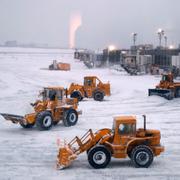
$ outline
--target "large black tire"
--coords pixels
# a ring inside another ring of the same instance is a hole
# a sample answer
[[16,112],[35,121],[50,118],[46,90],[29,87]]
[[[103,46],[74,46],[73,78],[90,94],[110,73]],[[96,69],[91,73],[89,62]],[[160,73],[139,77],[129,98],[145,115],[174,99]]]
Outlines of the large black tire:
[[53,70],[53,64],[52,64],[50,65],[49,66],[49,70]]
[[149,146],[144,145],[140,145],[138,146],[137,146],[133,149],[131,153],[131,157],[132,163],[133,163],[135,167],[142,168],[147,168],[152,164],[154,156],[152,151],[151,148],[147,147]]
[[52,127],[53,123],[53,119],[51,113],[48,111],[42,111],[44,112],[40,112],[36,117],[36,125],[39,130],[48,130]]
[[131,158],[131,152],[128,152],[127,154],[129,158],[130,160]]
[[101,145],[98,145],[94,147],[89,150],[88,155],[88,161],[91,166],[96,169],[104,168],[110,163],[111,159],[111,154],[107,148],[105,146]]
[[78,119],[78,115],[77,111],[73,109],[71,109],[67,110],[64,114],[64,116],[63,121],[65,126],[70,127],[68,126],[73,126],[77,123]]
[[175,92],[175,96],[176,98],[180,97],[180,88],[176,88]]
[[83,99],[83,98],[80,92],[79,91],[76,91],[72,92],[73,93],[69,96],[72,98],[77,98],[79,100],[77,101],[82,101]]
[[20,123],[20,124],[23,128],[28,129],[32,128],[35,124],[35,123],[30,124],[26,124],[26,125],[21,122]]
[[93,94],[93,96],[94,100],[99,101],[103,101],[104,97],[104,93],[100,91],[95,91]]

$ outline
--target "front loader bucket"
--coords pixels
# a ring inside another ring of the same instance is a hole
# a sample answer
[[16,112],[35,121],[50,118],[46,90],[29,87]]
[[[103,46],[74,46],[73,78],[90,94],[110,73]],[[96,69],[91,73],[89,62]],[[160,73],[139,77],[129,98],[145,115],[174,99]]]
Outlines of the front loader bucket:
[[4,117],[4,119],[11,121],[14,123],[19,123],[24,121],[24,117],[23,116],[10,114],[4,113],[0,113],[0,115]]
[[[66,142],[60,144],[60,140],[58,143],[60,146],[57,158],[57,169],[62,169],[71,165],[72,162],[76,159],[78,155],[89,149],[95,144],[96,144],[97,140],[96,138],[96,141],[93,133],[91,129],[90,129],[80,138],[76,136],[75,138],[71,140],[67,145]],[[99,134],[100,139],[102,137],[100,133]]]
[[59,150],[57,158],[57,169],[62,169],[71,165],[71,164],[77,157],[77,156],[73,151],[68,145],[64,145],[64,147],[60,147]]
[[149,89],[148,92],[149,97],[150,96],[155,95],[163,97],[168,100],[170,100],[174,98],[174,96],[172,92],[172,90],[168,89]]

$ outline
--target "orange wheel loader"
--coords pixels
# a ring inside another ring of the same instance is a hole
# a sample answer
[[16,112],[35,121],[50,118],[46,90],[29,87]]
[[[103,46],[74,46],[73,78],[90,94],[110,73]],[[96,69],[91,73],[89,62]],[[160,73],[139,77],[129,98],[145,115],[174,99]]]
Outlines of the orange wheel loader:
[[89,163],[92,167],[97,169],[101,168],[105,168],[110,162],[112,157],[117,158],[124,158],[129,157],[135,167],[139,167],[146,168],[150,166],[153,161],[154,157],[160,155],[164,151],[164,147],[160,143],[161,134],[159,130],[146,129],[146,117],[144,114],[144,128],[136,129],[136,117],[132,116],[120,116],[114,118],[113,127],[112,129],[102,129],[94,133],[93,133],[91,129],[85,134],[80,138],[76,136],[74,139],[67,144],[61,145],[57,157],[57,168],[62,169],[71,165],[71,164],[78,156],[80,154],[87,151],[87,158]]
[[69,97],[76,98],[80,101],[84,98],[86,97],[89,98],[94,98],[94,100],[99,101],[103,101],[105,95],[106,96],[110,96],[110,84],[108,83],[103,83],[98,77],[94,76],[88,76],[84,77],[84,84],[82,85],[77,84],[73,83],[70,86],[68,90],[67,88],[67,94],[71,96]]
[[148,92],[149,96],[156,95],[163,97],[169,100],[172,100],[174,98],[180,97],[180,82],[174,82],[173,74],[169,73],[171,74],[164,74],[162,75],[162,79],[158,85],[157,85],[155,89],[149,89]]
[[62,120],[65,126],[73,126],[77,123],[78,119],[78,115],[82,112],[77,110],[78,106],[78,104],[77,99],[73,98],[66,98],[65,93],[65,89],[62,87],[48,87],[43,89],[40,94],[42,96],[42,100],[38,100],[34,103],[31,103],[34,109],[34,112],[30,114],[26,114],[25,116],[21,116],[17,115],[2,113],[1,114],[6,120],[10,120],[14,123],[18,123],[24,128],[32,128],[35,124],[39,130],[49,130],[52,126],[57,124]]

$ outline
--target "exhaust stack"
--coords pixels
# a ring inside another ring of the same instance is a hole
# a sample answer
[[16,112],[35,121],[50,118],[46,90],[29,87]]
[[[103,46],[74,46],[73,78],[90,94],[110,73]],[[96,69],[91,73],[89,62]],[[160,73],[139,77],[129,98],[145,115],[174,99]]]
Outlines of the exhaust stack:
[[66,99],[68,96],[68,89],[66,87],[65,91]]
[[144,131],[146,131],[146,115],[143,115],[144,121]]

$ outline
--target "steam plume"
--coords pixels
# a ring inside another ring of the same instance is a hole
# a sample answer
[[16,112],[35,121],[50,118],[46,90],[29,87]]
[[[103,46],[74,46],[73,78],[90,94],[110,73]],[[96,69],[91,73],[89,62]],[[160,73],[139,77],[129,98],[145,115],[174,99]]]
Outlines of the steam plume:
[[75,12],[71,14],[70,21],[69,36],[69,48],[75,48],[75,38],[77,29],[81,26],[82,22],[81,15],[79,12]]

